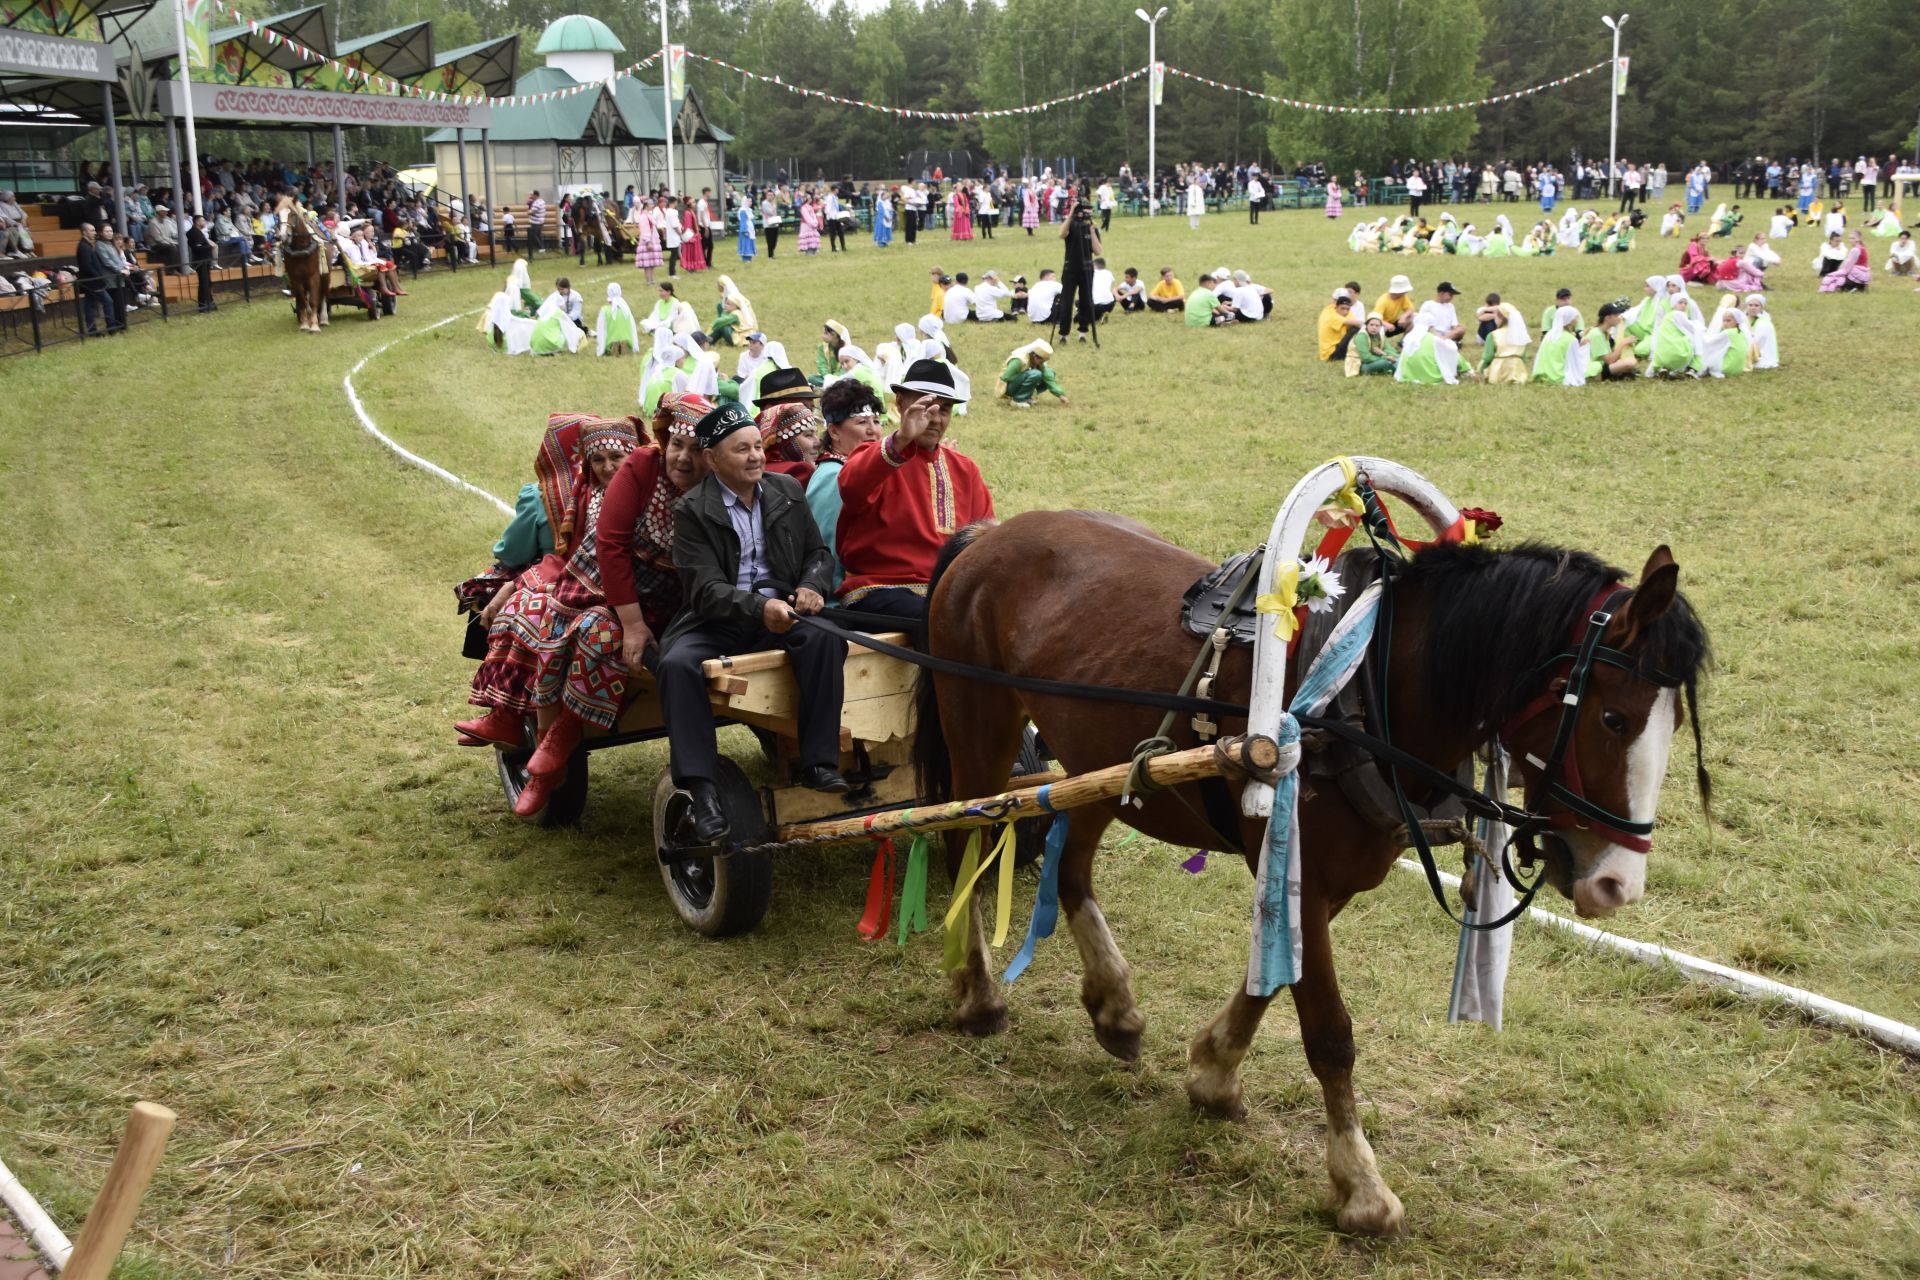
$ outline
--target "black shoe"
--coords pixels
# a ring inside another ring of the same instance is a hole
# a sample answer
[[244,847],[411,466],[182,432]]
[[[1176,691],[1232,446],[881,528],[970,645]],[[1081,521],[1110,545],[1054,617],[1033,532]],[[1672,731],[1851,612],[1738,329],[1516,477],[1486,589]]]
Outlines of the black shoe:
[[826,765],[811,765],[800,768],[795,774],[795,783],[802,787],[824,793],[843,794],[850,790],[850,784],[833,767]]
[[730,823],[722,810],[713,783],[705,779],[691,779],[689,783],[691,802],[689,812],[695,837],[704,845],[716,845],[727,837],[730,831]]

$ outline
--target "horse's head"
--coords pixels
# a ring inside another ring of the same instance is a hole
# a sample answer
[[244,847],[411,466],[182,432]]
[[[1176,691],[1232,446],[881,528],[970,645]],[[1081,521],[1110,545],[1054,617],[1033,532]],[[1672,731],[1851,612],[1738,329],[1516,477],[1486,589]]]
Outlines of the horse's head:
[[[1677,588],[1679,568],[1664,544],[1652,553],[1634,590],[1603,588],[1590,603],[1566,656],[1551,664],[1552,675],[1541,697],[1510,721],[1502,736],[1525,778],[1527,809],[1550,815],[1553,824],[1538,842],[1548,883],[1572,901],[1581,917],[1605,916],[1643,897],[1652,826],[1674,736],[1689,711],[1697,716],[1693,689],[1708,652],[1706,634]],[[1702,765],[1697,771],[1703,804],[1708,796],[1708,778]]]

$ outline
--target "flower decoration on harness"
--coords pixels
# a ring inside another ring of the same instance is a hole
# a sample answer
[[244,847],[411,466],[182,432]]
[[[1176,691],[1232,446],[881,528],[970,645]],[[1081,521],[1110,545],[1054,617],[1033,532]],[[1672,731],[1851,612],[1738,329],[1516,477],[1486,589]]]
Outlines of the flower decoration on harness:
[[1303,605],[1311,612],[1328,612],[1345,592],[1340,576],[1326,559],[1316,556],[1300,558],[1276,571],[1273,591],[1255,598],[1256,613],[1275,615],[1275,638],[1291,641],[1298,630],[1297,608]]
[[1488,537],[1502,527],[1504,520],[1496,513],[1489,510],[1468,507],[1460,511],[1463,542],[1471,544]]

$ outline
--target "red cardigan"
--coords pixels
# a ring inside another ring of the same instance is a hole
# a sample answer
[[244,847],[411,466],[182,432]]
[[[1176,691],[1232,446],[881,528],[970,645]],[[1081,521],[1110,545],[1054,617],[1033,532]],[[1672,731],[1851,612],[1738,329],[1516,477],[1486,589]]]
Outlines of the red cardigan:
[[[646,576],[671,575],[672,505],[681,495],[664,477],[664,457],[656,447],[644,446],[631,453],[608,484],[596,526],[597,552],[605,599],[612,606],[640,603],[636,567]],[[643,527],[658,490],[664,487],[667,493],[651,516],[658,528]]]
[[891,435],[859,446],[840,470],[838,481],[842,506],[836,533],[836,551],[847,572],[837,594],[847,604],[876,589],[903,587],[924,593],[940,550],[955,530],[994,514],[992,499],[975,463],[946,444],[932,451],[912,448],[900,453]]

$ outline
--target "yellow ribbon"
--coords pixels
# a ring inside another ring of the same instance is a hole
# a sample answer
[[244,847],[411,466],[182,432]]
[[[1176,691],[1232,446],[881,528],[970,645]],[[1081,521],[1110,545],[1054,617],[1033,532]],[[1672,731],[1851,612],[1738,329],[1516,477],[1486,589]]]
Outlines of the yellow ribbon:
[[984,858],[979,857],[980,836],[977,830],[970,834],[954,895],[944,919],[946,933],[944,966],[947,971],[957,970],[965,964],[966,938],[972,894],[977,883],[991,864],[999,863],[996,903],[996,918],[992,941],[994,948],[1003,945],[1007,939],[1012,909],[1016,836],[1014,824],[1009,822],[1003,825],[999,838]]
[[1294,611],[1298,603],[1298,584],[1301,567],[1297,559],[1283,565],[1276,578],[1274,591],[1257,597],[1255,603],[1256,613],[1275,615],[1275,637],[1290,642],[1299,626]]
[[1357,490],[1357,468],[1350,457],[1339,457],[1328,460],[1340,466],[1344,477],[1344,486],[1334,494],[1329,501],[1337,503],[1358,515],[1365,515],[1365,505]]
[[1481,539],[1477,522],[1471,519],[1462,519],[1463,529],[1461,540],[1463,544],[1477,544]]

